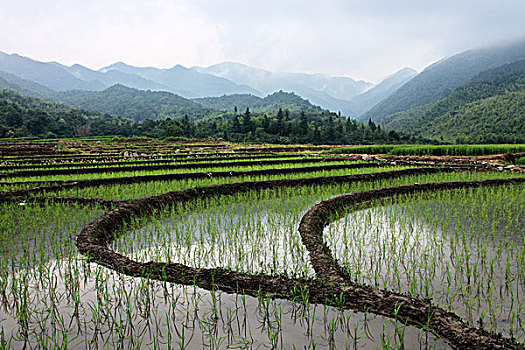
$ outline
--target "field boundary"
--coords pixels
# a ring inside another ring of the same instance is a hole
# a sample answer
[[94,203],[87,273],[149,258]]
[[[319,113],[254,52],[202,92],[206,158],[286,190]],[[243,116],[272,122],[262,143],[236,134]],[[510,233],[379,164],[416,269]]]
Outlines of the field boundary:
[[[310,260],[317,275],[320,279],[334,283],[349,284],[357,288],[361,287],[351,282],[351,279],[334,259],[329,247],[323,241],[323,231],[326,226],[337,219],[341,212],[347,212],[364,207],[370,206],[374,200],[379,200],[402,194],[402,195],[425,192],[430,192],[464,188],[474,188],[509,184],[524,183],[525,178],[511,178],[509,179],[497,179],[467,182],[452,182],[419,184],[391,187],[355,193],[336,197],[320,202],[309,210],[302,218],[299,228],[303,243],[309,252]],[[370,287],[360,291],[359,300],[365,303],[370,312],[398,319],[421,328],[427,327],[459,349],[499,349],[505,343],[502,338],[483,330],[471,326],[464,322],[456,315],[431,304],[429,300],[412,298],[403,294],[393,293],[377,288]],[[395,310],[396,306],[403,306]]]
[[[87,256],[88,260],[130,276],[143,277],[188,285],[195,285],[208,290],[220,290],[233,293],[242,293],[254,296],[269,295],[273,297],[299,301],[298,291],[307,289],[310,302],[326,304],[344,309],[365,310],[397,319],[425,330],[434,331],[456,349],[517,349],[523,347],[513,341],[469,325],[457,316],[431,304],[430,300],[410,298],[405,295],[354,284],[338,271],[334,275],[330,269],[340,270],[330,256],[322,256],[322,239],[315,230],[306,236],[314,241],[305,243],[313,261],[318,260],[314,265],[319,278],[314,280],[291,279],[287,277],[240,273],[220,268],[215,269],[195,268],[176,263],[140,262],[132,260],[108,247],[122,229],[124,224],[133,218],[141,218],[173,204],[188,203],[198,198],[204,199],[224,195],[230,195],[255,190],[323,184],[392,178],[415,174],[423,174],[458,170],[453,168],[418,168],[370,174],[350,175],[345,177],[274,180],[225,184],[166,193],[123,203],[86,226],[77,237],[77,246],[80,252]],[[326,216],[315,217],[310,221],[314,228],[323,228],[334,208],[341,208],[340,204],[349,203],[355,205],[358,200],[369,200],[374,196],[382,198],[403,192],[431,191],[454,188],[489,186],[511,183],[525,182],[524,178],[403,186],[363,192],[352,195],[337,197],[342,199],[333,201],[318,207]],[[397,306],[399,313],[393,314]],[[328,266],[328,271],[323,270],[324,266]]]
[[[388,163],[352,163],[348,164],[327,165],[293,168],[271,169],[267,169],[247,171],[231,171],[209,172],[185,173],[168,174],[133,176],[99,179],[64,181],[27,182],[37,184],[54,183],[54,185],[46,185],[25,189],[0,191],[0,201],[4,198],[9,198],[16,197],[43,192],[55,192],[66,189],[93,187],[104,185],[122,184],[182,180],[218,178],[259,176],[296,174],[318,171],[323,171],[347,169],[376,168],[390,166]],[[13,185],[24,184],[25,182],[4,183],[0,185]]]
[[344,161],[354,161],[347,158],[339,157],[328,157],[274,160],[245,161],[213,162],[209,163],[205,162],[200,162],[176,164],[169,164],[146,166],[147,165],[140,166],[118,167],[120,166],[107,167],[77,168],[71,169],[27,170],[0,174],[0,179],[35,176],[65,175],[76,174],[94,174],[124,172],[161,170],[187,169],[214,168],[241,166],[261,166],[268,165],[291,164],[316,163]]

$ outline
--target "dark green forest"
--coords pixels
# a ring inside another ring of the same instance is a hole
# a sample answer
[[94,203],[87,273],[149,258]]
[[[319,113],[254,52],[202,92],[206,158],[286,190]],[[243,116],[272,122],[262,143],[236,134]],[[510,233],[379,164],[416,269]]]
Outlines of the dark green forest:
[[211,97],[194,99],[194,101],[201,103],[203,105],[216,110],[231,111],[245,111],[248,107],[252,112],[261,113],[276,113],[280,108],[288,110],[290,112],[304,112],[308,114],[319,114],[324,112],[321,107],[313,105],[308,101],[293,93],[285,92],[281,90],[262,98],[253,95],[245,94],[226,95],[219,97]]
[[321,110],[317,113],[293,112],[281,109],[274,113],[252,113],[249,108],[242,112],[216,112],[202,119],[192,119],[188,115],[160,120],[147,119],[138,121],[106,113],[93,112],[46,100],[21,95],[14,91],[5,89],[0,91],[0,132],[2,137],[20,137],[31,136],[52,138],[57,137],[92,136],[115,135],[130,136],[205,138],[210,137],[239,142],[256,142],[275,143],[354,144],[393,143],[420,142],[421,140],[381,128],[371,121],[367,124],[343,117],[331,112]]
[[397,130],[413,133],[425,137],[453,143],[512,143],[517,142],[521,143],[525,141],[525,60],[521,60],[480,73],[468,83],[457,88],[446,97],[436,102],[398,113],[384,120],[387,127]]
[[0,136],[5,137],[24,137],[31,136],[52,138],[57,137],[64,137],[98,135],[130,135],[133,131],[133,122],[129,119],[87,111],[54,102],[21,95],[14,91],[5,89],[0,91]]
[[163,91],[144,91],[131,88],[118,84],[101,91],[84,91],[78,90],[62,92],[57,92],[53,99],[82,109],[123,116],[136,121],[140,121],[146,119],[157,120],[169,118],[179,118],[187,115],[194,119],[202,118],[212,113],[211,109],[206,107],[201,104],[172,93]]
[[394,120],[397,113],[434,103],[450,95],[455,89],[471,82],[481,73],[496,67],[525,59],[525,40],[517,42],[488,48],[466,51],[437,62],[431,65],[396,91],[361,116],[361,120],[365,121],[370,118],[377,123],[388,125],[388,121]]

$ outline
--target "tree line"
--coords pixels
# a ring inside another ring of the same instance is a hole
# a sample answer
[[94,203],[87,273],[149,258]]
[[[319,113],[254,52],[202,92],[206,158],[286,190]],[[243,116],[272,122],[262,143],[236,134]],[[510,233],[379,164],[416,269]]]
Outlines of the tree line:
[[143,136],[159,138],[172,137],[197,138],[219,138],[234,142],[254,142],[288,144],[297,143],[326,144],[358,144],[418,142],[423,140],[382,128],[370,120],[367,124],[330,112],[309,113],[279,109],[276,113],[252,113],[248,107],[243,113],[229,112],[216,113],[203,118],[193,119],[186,115],[182,117],[159,120],[148,119],[140,121],[136,121],[118,116],[96,112],[91,112],[59,103],[20,95],[12,90],[0,90],[0,137],[16,137],[33,136],[47,138],[98,136],[117,135],[129,137],[134,136]]

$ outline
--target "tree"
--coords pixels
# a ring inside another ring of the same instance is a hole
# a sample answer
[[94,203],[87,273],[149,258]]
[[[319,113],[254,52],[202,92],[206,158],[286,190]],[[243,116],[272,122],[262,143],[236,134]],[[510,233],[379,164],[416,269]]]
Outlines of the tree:
[[194,132],[193,124],[191,123],[187,114],[182,118],[181,126],[183,133],[183,135],[189,137],[193,136]]
[[263,129],[265,133],[270,133],[270,121],[266,113],[265,113],[263,117],[262,124]]
[[232,126],[231,131],[234,133],[240,133],[242,132],[241,125],[239,119],[237,115],[236,114],[233,118]]
[[335,130],[334,121],[332,115],[329,115],[327,121],[326,125],[324,129],[324,132],[322,136],[323,140],[323,142],[328,143],[332,143],[335,141],[334,138]]
[[252,120],[251,113],[248,107],[247,107],[245,112],[243,116],[243,124],[242,126],[243,132],[247,133],[248,132],[254,131],[254,125]]
[[371,118],[370,117],[368,124],[369,127],[372,132],[376,132],[375,131],[377,128],[376,124],[373,122]]
[[284,127],[284,116],[283,112],[281,108],[279,108],[277,115],[277,119],[276,130],[273,130],[275,134],[282,135],[282,134]]
[[298,126],[297,134],[298,136],[298,140],[301,142],[306,142],[308,139],[308,128],[309,130],[308,124],[308,120],[304,112],[301,112],[299,119]]

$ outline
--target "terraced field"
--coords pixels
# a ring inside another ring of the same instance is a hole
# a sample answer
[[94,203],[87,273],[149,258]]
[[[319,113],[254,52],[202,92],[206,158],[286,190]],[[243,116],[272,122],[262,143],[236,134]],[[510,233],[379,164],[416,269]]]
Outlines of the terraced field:
[[482,165],[420,164],[388,158],[325,154],[326,147],[245,146],[216,142],[170,144],[145,140],[107,140],[52,144],[21,140],[16,144],[1,144],[0,189],[0,348],[139,348],[370,349],[521,349],[525,340],[525,172]]

